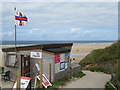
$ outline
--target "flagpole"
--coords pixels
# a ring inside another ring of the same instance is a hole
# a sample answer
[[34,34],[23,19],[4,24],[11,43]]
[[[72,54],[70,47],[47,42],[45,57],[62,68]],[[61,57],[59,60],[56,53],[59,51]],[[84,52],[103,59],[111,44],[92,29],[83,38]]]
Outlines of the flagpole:
[[[16,85],[17,90],[20,90],[20,81],[21,83],[20,79],[21,73],[19,69],[17,71],[17,87]],[[16,22],[15,24],[15,60],[17,63],[17,46],[16,48],[17,44],[16,31]],[[14,10],[16,14],[16,6],[14,9]],[[15,62],[15,64],[16,64],[16,63]]]
[[[17,50],[16,45],[17,47],[16,35],[16,23],[15,25],[15,61],[17,61]],[[16,6],[14,9],[15,13],[16,13]]]

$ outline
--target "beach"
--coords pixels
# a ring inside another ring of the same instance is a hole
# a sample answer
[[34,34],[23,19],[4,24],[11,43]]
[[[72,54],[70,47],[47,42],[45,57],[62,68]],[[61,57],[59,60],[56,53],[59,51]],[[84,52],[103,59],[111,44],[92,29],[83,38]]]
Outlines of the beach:
[[[72,62],[77,63],[78,63],[88,54],[93,50],[98,49],[102,49],[106,47],[111,45],[113,43],[108,43],[104,44],[73,44],[71,53],[72,55]],[[75,59],[75,60],[74,61],[74,59]]]
[[[105,44],[73,44],[71,52],[72,60],[73,63],[79,63],[80,61],[81,60],[88,54],[93,50],[98,49],[102,49],[106,47],[111,45],[113,43],[107,43]],[[0,67],[4,66],[3,65],[2,59],[3,57],[2,48],[14,47],[14,45],[3,45],[0,50],[0,60],[1,64],[0,62]],[[75,59],[75,60],[74,61],[74,59]]]

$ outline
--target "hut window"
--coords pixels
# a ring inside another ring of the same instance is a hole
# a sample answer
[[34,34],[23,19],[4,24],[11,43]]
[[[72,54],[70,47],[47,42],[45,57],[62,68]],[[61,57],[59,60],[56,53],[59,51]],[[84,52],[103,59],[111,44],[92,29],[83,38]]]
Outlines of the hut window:
[[6,66],[15,66],[15,55],[8,55],[7,58],[6,62]]

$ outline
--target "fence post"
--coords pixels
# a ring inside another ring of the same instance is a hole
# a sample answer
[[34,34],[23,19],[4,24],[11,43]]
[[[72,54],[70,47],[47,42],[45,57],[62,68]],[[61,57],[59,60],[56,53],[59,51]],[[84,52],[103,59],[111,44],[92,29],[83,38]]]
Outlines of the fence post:
[[18,69],[17,74],[17,90],[20,90],[21,84],[20,86],[21,80],[20,78],[21,74],[21,73]]
[[42,58],[40,61],[40,88],[42,88]]
[[51,83],[51,63],[49,66],[49,77]]

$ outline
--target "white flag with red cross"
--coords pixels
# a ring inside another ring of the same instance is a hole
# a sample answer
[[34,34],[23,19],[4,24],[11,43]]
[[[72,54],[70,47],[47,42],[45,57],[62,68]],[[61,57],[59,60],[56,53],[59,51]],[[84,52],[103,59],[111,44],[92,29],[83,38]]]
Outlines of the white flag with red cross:
[[15,12],[15,24],[21,26],[22,26],[26,25],[28,20],[26,16],[21,12]]

